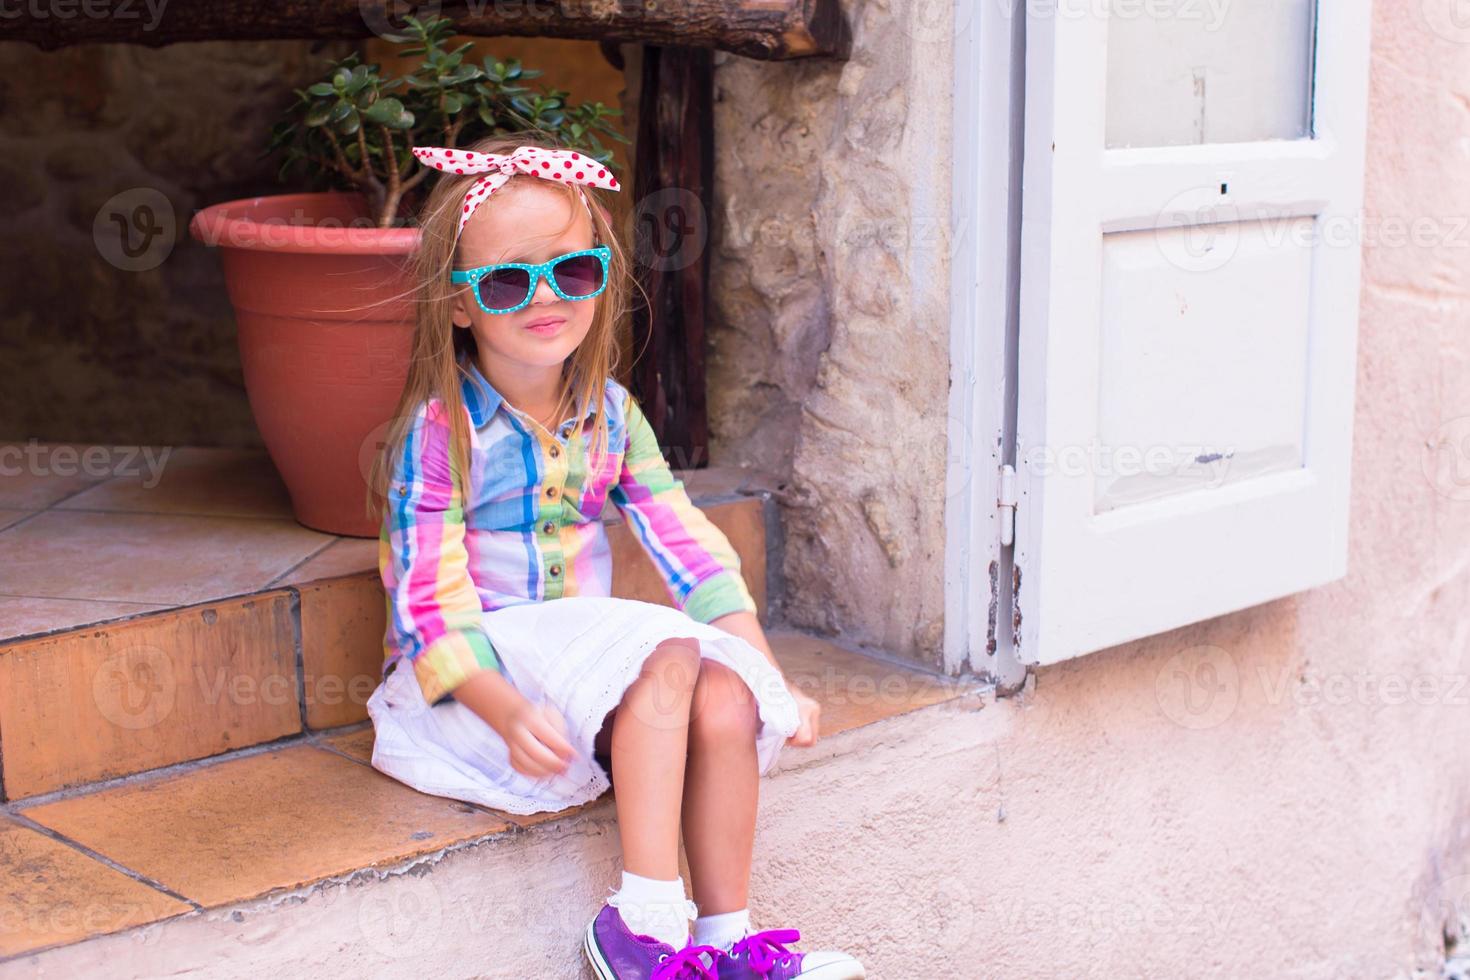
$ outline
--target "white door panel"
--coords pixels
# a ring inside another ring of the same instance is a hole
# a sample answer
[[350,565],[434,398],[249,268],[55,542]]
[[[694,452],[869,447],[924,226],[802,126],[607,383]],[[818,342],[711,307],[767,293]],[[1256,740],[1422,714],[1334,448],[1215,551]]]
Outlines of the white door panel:
[[[1110,109],[1118,113],[1116,72],[1110,89],[1108,16],[1036,16],[1028,20],[1016,433],[1018,658],[1025,663],[1051,663],[1318,585],[1344,574],[1357,312],[1368,40],[1367,0],[1340,0],[1315,15],[1316,56],[1302,58],[1296,75],[1314,70],[1311,137],[1108,150]],[[1250,65],[1210,36],[1197,62],[1205,90],[1222,73]],[[1192,55],[1166,29],[1152,34],[1160,61],[1188,65]],[[1147,57],[1150,32],[1129,25],[1128,59]],[[1258,108],[1243,131],[1277,132],[1272,107]],[[1277,70],[1281,100],[1303,97],[1289,67]],[[1125,101],[1132,115],[1150,112],[1146,86]],[[1173,94],[1163,91],[1156,111],[1177,112]],[[1232,3],[1223,16],[1259,16]],[[1235,24],[1220,36],[1246,37]]]

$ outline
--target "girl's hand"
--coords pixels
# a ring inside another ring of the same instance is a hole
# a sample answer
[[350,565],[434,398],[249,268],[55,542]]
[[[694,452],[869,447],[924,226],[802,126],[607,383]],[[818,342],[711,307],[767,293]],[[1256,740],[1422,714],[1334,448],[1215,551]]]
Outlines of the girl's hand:
[[819,734],[819,725],[820,705],[788,682],[787,687],[798,707],[801,721],[797,731],[787,739],[786,744],[796,746],[809,746],[815,743]]
[[559,712],[551,705],[533,703],[498,670],[485,669],[476,672],[454,690],[455,697],[486,722],[506,742],[510,764],[518,771],[532,778],[540,778],[564,772],[576,752],[565,736],[567,725]]
[[[744,609],[715,618],[711,623],[715,627],[744,639],[764,655],[774,669],[781,675],[782,668],[771,649],[755,614]],[[789,678],[785,684],[798,706],[800,721],[797,731],[787,739],[786,745],[807,746],[814,744],[818,737],[820,706],[790,683]]]
[[566,737],[566,722],[555,707],[549,704],[536,704],[522,697],[521,703],[511,710],[500,733],[507,745],[510,764],[514,769],[529,777],[538,778],[563,773],[575,755],[575,750]]

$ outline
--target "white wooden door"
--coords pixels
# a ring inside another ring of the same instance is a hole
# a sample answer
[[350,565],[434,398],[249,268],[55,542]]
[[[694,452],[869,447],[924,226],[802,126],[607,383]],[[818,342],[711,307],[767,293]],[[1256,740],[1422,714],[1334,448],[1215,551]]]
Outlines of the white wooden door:
[[[1061,0],[1060,6],[1028,5],[1016,440],[1016,655],[1023,664],[1051,663],[1316,586],[1345,574],[1369,34],[1368,0],[1268,0],[1220,5]],[[1218,23],[1187,23],[1184,8],[1221,11]]]

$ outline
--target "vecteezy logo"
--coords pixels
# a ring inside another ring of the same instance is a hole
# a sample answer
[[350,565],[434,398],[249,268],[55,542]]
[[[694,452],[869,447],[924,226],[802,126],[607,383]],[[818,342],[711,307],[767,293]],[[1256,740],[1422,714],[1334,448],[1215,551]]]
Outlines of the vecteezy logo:
[[1456,43],[1470,43],[1470,0],[1420,0],[1420,9],[1423,20],[1431,32],[1448,41]]
[[171,253],[177,238],[177,223],[172,203],[156,188],[133,188],[115,195],[102,205],[94,219],[93,234],[95,246],[104,259],[117,268],[129,272],[147,271],[161,265]]
[[949,951],[957,955],[970,948],[979,911],[976,900],[964,880],[954,876],[946,876],[934,884],[931,889],[932,903],[930,910],[934,918],[930,920],[933,926],[932,940],[940,949]]
[[980,5],[972,2],[953,3],[948,0],[919,0],[904,7],[893,8],[893,12],[901,19],[901,26],[904,33],[920,44],[933,44],[947,41],[952,37],[958,38],[975,28],[975,10]]
[[1216,185],[1192,188],[1174,196],[1158,212],[1153,230],[1156,245],[1166,261],[1180,270],[1192,272],[1214,271],[1223,267],[1235,256],[1240,240],[1240,222],[1238,209],[1221,198],[1221,191]]
[[410,3],[399,0],[359,0],[358,7],[363,23],[375,37],[388,38],[405,33],[407,29],[406,16],[413,16],[426,23],[440,14],[441,6],[440,0]]
[[421,957],[431,950],[432,945],[442,940],[440,925],[443,917],[443,901],[429,877],[406,874],[393,877],[367,894],[358,908],[358,922],[363,938],[372,949],[384,956],[395,958]]
[[640,199],[630,216],[636,261],[645,268],[657,271],[669,271],[687,268],[698,260],[706,248],[709,234],[709,222],[704,206],[696,195],[684,188],[671,187],[661,189]]
[[164,651],[154,646],[136,646],[119,651],[106,659],[93,674],[92,683],[94,701],[100,713],[107,721],[124,729],[137,730],[149,728],[164,721],[173,711],[177,688],[172,661]]
[[1240,691],[1239,671],[1231,654],[1222,648],[1210,645],[1200,645],[1180,650],[1167,660],[1156,675],[1156,698],[1164,714],[1181,727],[1198,730],[1213,728],[1221,724],[1232,715],[1238,703]]
[[1436,491],[1450,499],[1462,501],[1470,500],[1470,416],[1462,416],[1445,422],[1426,440],[1422,460],[1424,474]]

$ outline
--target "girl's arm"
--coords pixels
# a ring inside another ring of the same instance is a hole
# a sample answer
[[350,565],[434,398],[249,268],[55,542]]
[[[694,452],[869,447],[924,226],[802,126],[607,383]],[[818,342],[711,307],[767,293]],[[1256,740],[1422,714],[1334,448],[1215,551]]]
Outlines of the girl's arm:
[[618,480],[608,494],[658,569],[676,606],[694,619],[705,624],[732,612],[747,611],[753,619],[758,607],[744,582],[739,557],[725,535],[690,500],[681,481],[675,478],[658,445],[655,433],[631,392],[625,396],[625,415],[628,440]]
[[501,671],[501,663],[481,623],[482,607],[469,572],[465,537],[463,482],[450,453],[450,428],[439,400],[420,405],[408,429],[389,484],[380,543],[380,569],[389,605],[389,640],[413,669],[427,703],[434,704],[481,670]]
[[490,725],[507,743],[511,764],[528,775],[539,776],[563,770],[575,752],[564,736],[564,723],[554,712],[531,704],[503,675],[502,665],[482,624],[482,608],[468,568],[465,534],[463,479],[450,447],[450,428],[437,399],[420,408],[409,429],[390,482],[380,543],[380,567],[389,605],[389,632],[394,647],[402,651],[430,705],[451,693]]
[[[785,677],[756,616],[756,601],[745,584],[737,554],[725,534],[686,495],[683,481],[675,478],[659,447],[659,441],[631,393],[624,405],[629,438],[616,486],[608,493],[661,574],[674,603],[693,619],[734,634],[761,652],[780,675]],[[801,714],[801,727],[787,740],[792,746],[816,743],[820,712],[819,704],[789,683],[785,683]]]
[[[695,620],[709,624],[744,639],[762,653],[783,679],[783,673],[758,622],[757,606],[743,579],[739,557],[727,538],[690,499],[681,482],[673,476],[650,425],[636,400],[629,393],[624,404],[628,440],[618,481],[609,494],[658,568],[676,605]],[[794,745],[813,745],[819,733],[819,704],[788,682],[787,686],[798,705],[802,724],[788,742]]]

